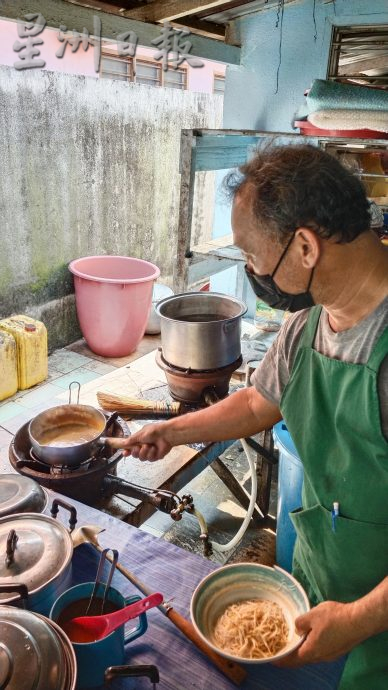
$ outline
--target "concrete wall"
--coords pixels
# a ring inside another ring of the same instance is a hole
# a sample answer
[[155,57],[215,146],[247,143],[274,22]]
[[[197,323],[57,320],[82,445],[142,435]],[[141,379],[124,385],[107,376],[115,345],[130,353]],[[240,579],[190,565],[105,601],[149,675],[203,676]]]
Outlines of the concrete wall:
[[[73,257],[103,253],[131,255],[151,260],[161,268],[163,281],[170,282],[177,246],[177,216],[179,196],[179,145],[181,128],[204,127],[219,127],[222,119],[222,99],[211,95],[163,89],[34,69],[19,72],[3,65],[0,69],[0,157],[2,169],[0,180],[1,254],[0,267],[0,317],[21,311],[45,316],[49,327],[51,348],[76,338],[71,280],[66,266]],[[200,201],[194,224],[194,234],[202,240],[210,236],[213,210],[214,178],[212,172],[199,189]]]
[[316,1],[315,6],[315,29],[314,22],[314,0],[299,0],[284,7],[282,49],[278,89],[276,94],[276,75],[279,63],[280,26],[276,27],[277,19],[276,8],[266,9],[236,21],[233,28],[241,41],[241,67],[228,66],[224,102],[224,127],[291,132],[294,113],[304,101],[304,92],[316,78],[326,79],[332,27],[339,26],[378,24],[388,23],[388,0],[336,0],[332,2]]

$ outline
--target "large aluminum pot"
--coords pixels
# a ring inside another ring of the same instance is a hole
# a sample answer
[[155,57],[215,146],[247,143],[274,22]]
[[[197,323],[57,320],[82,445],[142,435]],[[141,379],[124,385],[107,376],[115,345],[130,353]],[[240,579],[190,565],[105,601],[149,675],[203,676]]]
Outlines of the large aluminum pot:
[[[48,615],[52,605],[59,595],[70,586],[72,574],[72,565],[73,545],[70,533],[62,523],[52,517],[46,515],[33,513],[21,513],[0,518],[0,604],[15,604],[18,598],[15,594],[18,585],[24,585],[28,592],[27,608],[43,615]],[[52,516],[57,514],[59,505],[70,511],[70,529],[76,522],[76,509],[59,499],[54,499],[51,510]]]
[[246,304],[237,299],[220,293],[198,292],[192,292],[175,295],[164,299],[157,305],[156,310],[161,319],[161,337],[163,357],[170,364],[177,367],[199,371],[209,370],[228,366],[237,360],[241,354],[241,319],[247,310]]
[[0,475],[0,517],[4,517],[16,513],[43,513],[48,503],[48,495],[45,489],[35,481],[28,477],[10,473]]
[[69,639],[57,624],[38,614],[8,606],[0,606],[0,627],[1,633],[0,656],[0,687],[9,690],[75,690],[77,669],[75,653]]

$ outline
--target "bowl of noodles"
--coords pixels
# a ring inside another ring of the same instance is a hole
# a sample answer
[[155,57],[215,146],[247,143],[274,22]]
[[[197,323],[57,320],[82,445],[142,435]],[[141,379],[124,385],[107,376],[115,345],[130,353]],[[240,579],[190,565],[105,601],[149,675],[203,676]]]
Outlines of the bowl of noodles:
[[253,563],[238,563],[222,567],[210,574],[201,581],[193,593],[191,601],[191,616],[193,624],[198,633],[212,649],[227,658],[240,663],[268,663],[285,657],[297,648],[304,639],[295,632],[295,619],[309,610],[310,606],[306,593],[294,577],[277,566],[271,567]]

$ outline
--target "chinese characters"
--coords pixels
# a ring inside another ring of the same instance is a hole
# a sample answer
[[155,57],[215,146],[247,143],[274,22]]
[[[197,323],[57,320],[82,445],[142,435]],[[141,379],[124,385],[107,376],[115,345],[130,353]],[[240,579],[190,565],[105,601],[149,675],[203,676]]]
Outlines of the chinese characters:
[[[162,70],[177,69],[186,60],[191,67],[203,67],[205,63],[190,54],[193,45],[187,39],[191,32],[185,29],[179,30],[173,29],[169,22],[165,22],[161,30],[161,36],[151,41],[158,49],[154,56],[155,61],[162,60]],[[19,53],[20,59],[14,63],[14,67],[19,70],[38,67],[44,67],[46,63],[42,58],[37,59],[41,51],[36,47],[43,44],[43,38],[37,38],[43,31],[47,22],[40,12],[35,14],[26,14],[24,20],[18,20],[17,27],[19,38],[24,39],[24,43],[18,40],[13,43],[13,50]],[[77,52],[81,44],[84,51],[88,50],[89,46],[94,47],[94,70],[99,73],[101,57],[102,30],[101,19],[97,16],[93,16],[93,35],[84,27],[82,34],[75,30],[69,32],[65,25],[60,25],[56,39],[62,44],[55,53],[57,58],[63,58],[69,45],[72,53]],[[126,31],[117,36],[117,49],[119,57],[135,57],[138,41],[137,35],[132,31]]]

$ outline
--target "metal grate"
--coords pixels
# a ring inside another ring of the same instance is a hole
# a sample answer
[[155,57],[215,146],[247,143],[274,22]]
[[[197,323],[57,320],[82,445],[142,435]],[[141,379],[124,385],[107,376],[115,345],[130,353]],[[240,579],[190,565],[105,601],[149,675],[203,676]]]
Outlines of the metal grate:
[[375,26],[341,27],[335,27],[333,31],[328,73],[328,79],[344,82],[349,82],[388,89],[388,24]]

